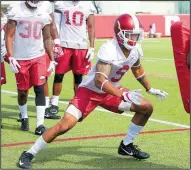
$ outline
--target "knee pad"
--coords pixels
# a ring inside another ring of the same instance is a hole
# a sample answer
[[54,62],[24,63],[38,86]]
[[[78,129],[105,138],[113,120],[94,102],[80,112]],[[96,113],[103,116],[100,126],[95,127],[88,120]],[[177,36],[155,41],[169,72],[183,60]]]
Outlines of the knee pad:
[[19,90],[19,96],[22,97],[27,97],[28,95],[27,91],[23,91]]
[[82,76],[84,75],[80,74],[74,74],[74,83],[76,84],[80,84],[82,81]]
[[64,74],[55,74],[54,81],[54,83],[62,83],[64,76]]
[[35,102],[36,106],[45,106],[45,102],[44,89],[44,85],[40,85],[42,86],[34,86],[35,98]]

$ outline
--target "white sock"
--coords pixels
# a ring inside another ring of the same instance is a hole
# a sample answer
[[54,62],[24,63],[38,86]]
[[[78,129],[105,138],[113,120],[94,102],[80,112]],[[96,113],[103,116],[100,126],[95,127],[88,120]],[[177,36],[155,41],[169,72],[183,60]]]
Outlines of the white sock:
[[30,153],[34,156],[41,150],[45,148],[47,145],[47,144],[44,140],[42,136],[43,135],[41,135],[32,146],[27,152]]
[[27,111],[27,104],[23,105],[22,106],[20,105],[19,104],[19,109],[21,113],[23,119],[26,118],[28,118]]
[[55,96],[53,95],[51,100],[51,104],[57,106],[58,106],[59,96]]
[[136,125],[132,122],[131,122],[127,133],[125,138],[123,140],[123,144],[125,145],[129,145],[127,144],[133,143],[133,142],[138,134],[139,134],[143,127],[143,126]]
[[50,100],[49,96],[45,96],[45,100],[46,104],[45,105],[45,109],[49,107]]
[[36,117],[37,115],[36,122],[36,127],[37,127],[44,124],[44,118],[45,110],[45,106],[36,106],[36,115],[37,113]]

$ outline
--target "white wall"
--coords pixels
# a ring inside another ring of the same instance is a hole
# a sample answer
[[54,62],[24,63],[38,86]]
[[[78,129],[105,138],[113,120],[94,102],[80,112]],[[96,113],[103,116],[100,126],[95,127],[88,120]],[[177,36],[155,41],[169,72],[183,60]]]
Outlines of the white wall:
[[115,14],[120,14],[128,12],[128,13],[145,12],[150,12],[153,14],[176,14],[177,12],[177,1],[100,1],[100,5],[102,9],[102,14],[110,15]]

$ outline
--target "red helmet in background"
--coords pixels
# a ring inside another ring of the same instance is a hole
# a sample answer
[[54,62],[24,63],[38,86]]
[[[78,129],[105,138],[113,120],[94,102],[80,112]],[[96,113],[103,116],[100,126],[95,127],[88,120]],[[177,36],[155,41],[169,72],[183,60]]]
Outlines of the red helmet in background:
[[126,49],[130,50],[135,47],[136,44],[142,42],[144,38],[144,30],[143,30],[141,25],[138,19],[135,15],[127,14],[121,14],[116,20],[114,24],[114,30],[115,36],[119,44],[122,44]]

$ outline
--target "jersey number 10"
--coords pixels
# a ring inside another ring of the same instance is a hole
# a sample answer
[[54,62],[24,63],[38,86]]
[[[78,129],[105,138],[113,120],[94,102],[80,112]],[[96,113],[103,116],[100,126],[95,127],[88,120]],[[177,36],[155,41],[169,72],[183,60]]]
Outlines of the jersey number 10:
[[19,24],[23,25],[24,29],[26,30],[26,34],[22,33],[19,33],[19,35],[23,38],[29,38],[33,37],[34,39],[39,40],[41,37],[41,32],[43,27],[43,23],[39,21],[34,22],[26,21],[20,21]]
[[64,11],[64,13],[66,17],[66,24],[71,25],[78,26],[82,26],[83,22],[84,14],[83,13],[79,11],[75,11],[72,15],[72,22],[70,21],[69,16],[69,10],[65,10],[67,11]]

